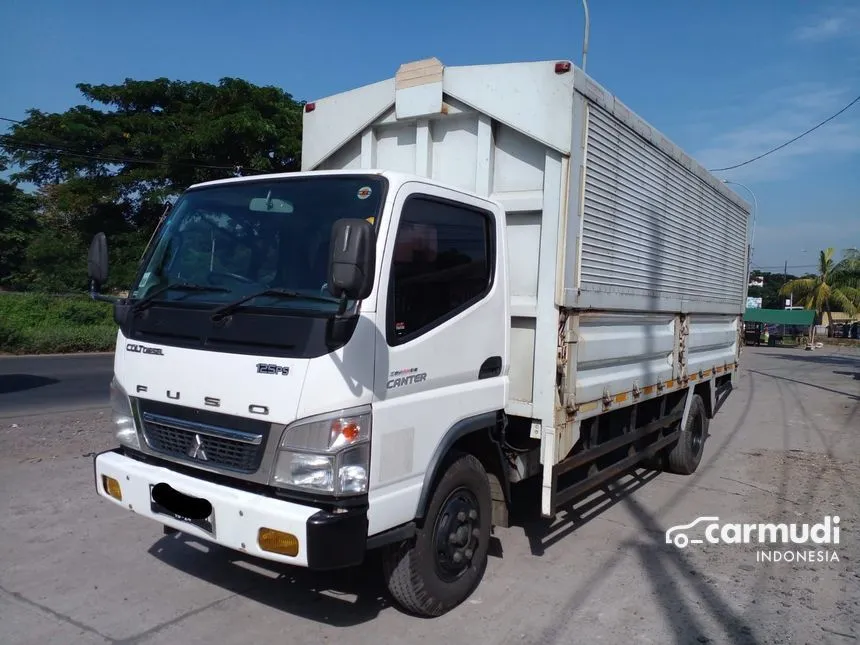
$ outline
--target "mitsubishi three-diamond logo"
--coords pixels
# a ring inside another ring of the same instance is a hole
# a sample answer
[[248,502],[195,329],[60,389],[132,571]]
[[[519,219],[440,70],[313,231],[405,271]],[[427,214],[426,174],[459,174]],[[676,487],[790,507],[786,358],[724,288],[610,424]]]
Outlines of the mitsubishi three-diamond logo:
[[203,443],[199,434],[195,434],[192,444],[187,453],[190,458],[204,461],[208,460],[204,448]]

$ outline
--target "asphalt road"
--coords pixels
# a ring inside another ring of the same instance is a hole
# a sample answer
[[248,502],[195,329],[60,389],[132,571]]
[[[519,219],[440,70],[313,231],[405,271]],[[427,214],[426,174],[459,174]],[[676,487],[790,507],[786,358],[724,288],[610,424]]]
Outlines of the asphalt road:
[[38,414],[68,412],[100,408],[109,404],[109,385],[113,371],[113,354],[24,357],[0,357],[0,419]]
[[[113,444],[107,409],[0,420],[0,642],[19,645],[84,644],[339,643],[557,644],[575,643],[791,643],[842,644],[860,641],[860,354],[846,349],[800,350],[749,347],[744,355],[739,386],[711,424],[704,458],[696,474],[686,477],[639,470],[563,512],[552,523],[521,513],[510,528],[496,530],[494,552],[481,586],[463,605],[439,619],[416,620],[392,606],[373,561],[358,569],[318,574],[253,559],[180,535],[164,536],[159,525],[97,498],[92,479],[92,454]],[[760,545],[691,544],[683,551],[665,542],[665,530],[707,514],[728,522],[817,522],[834,513],[841,518],[841,543],[825,548],[839,559],[820,562],[759,562]]]

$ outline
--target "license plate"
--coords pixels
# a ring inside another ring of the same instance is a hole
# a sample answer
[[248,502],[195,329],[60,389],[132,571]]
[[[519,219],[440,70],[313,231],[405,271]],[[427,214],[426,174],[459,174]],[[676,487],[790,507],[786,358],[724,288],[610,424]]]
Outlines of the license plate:
[[153,513],[166,516],[197,527],[214,537],[215,533],[215,513],[211,503],[206,499],[194,497],[178,491],[165,483],[150,484],[150,508]]

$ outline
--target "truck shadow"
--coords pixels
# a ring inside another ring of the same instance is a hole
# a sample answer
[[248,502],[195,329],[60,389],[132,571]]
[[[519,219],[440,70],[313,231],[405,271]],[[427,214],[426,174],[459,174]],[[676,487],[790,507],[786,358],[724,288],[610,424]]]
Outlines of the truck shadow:
[[0,394],[6,394],[34,389],[56,384],[60,382],[58,379],[48,377],[29,374],[2,374],[0,377]]
[[[628,513],[632,514],[639,536],[620,541],[615,554],[609,557],[589,579],[579,579],[573,592],[565,592],[568,598],[556,612],[556,616],[533,641],[542,643],[561,642],[571,623],[597,591],[625,561],[625,556],[630,553],[636,553],[654,591],[656,603],[672,632],[672,638],[666,641],[683,645],[699,642],[706,643],[715,641],[704,634],[703,616],[710,616],[723,630],[721,642],[739,645],[760,642],[752,626],[753,617],[747,618],[730,604],[687,554],[664,543],[665,527],[658,519],[694,492],[696,483],[716,466],[716,460],[702,464],[695,474],[690,477],[688,485],[680,488],[656,510],[648,510],[629,492],[620,499]],[[746,422],[755,401],[755,380],[752,375],[745,372],[742,379],[749,387],[739,386],[745,402],[732,429],[724,437],[719,450],[727,450],[746,426]],[[653,471],[647,471],[653,479],[658,475]],[[616,488],[614,495],[621,495]]]
[[[672,639],[665,641],[680,644],[714,642],[708,635],[708,619],[713,620],[724,633],[722,642],[738,645],[753,645],[760,642],[755,635],[751,621],[721,594],[706,571],[701,570],[691,556],[664,542],[665,528],[657,519],[657,514],[648,509],[632,494],[661,475],[658,471],[639,469],[627,473],[608,483],[604,488],[561,512],[555,521],[527,520],[523,525],[534,555],[540,556],[549,547],[617,504],[621,504],[632,517],[632,524],[637,530],[637,536],[621,542],[617,552],[633,554],[657,600],[655,605],[663,615],[672,633]],[[548,625],[535,642],[560,642],[569,622],[595,588],[598,578],[593,578],[581,585],[571,598],[558,620]],[[617,562],[611,562],[596,574],[601,578],[606,577]],[[676,494],[676,500],[690,492],[686,487]]]
[[809,363],[821,365],[825,364],[843,367],[857,367],[860,363],[860,354],[851,355],[839,354],[824,354],[805,351],[801,353],[786,353],[782,354],[768,353],[767,357],[782,360],[796,362]]
[[[314,571],[271,562],[215,545],[180,532],[160,539],[149,548],[149,554],[161,562],[188,575],[279,611],[335,627],[347,627],[374,620],[383,609],[393,605],[388,596],[383,577],[379,552],[368,552],[366,561],[360,566],[336,571]],[[511,526],[522,527],[526,534],[533,555],[543,555],[546,550],[613,506],[624,500],[661,473],[641,470],[637,472],[623,474],[597,491],[562,508],[554,519],[544,519],[529,509],[540,508],[533,502],[540,497],[540,481],[536,477],[513,488]],[[492,536],[490,547],[490,558],[503,558],[503,551],[498,537]]]
[[860,396],[852,393],[834,389],[813,383],[792,378],[768,373],[757,370],[748,370],[752,373],[771,378],[791,383],[805,386],[854,399],[860,401]]
[[537,480],[530,480],[513,487],[512,492],[513,509],[511,516],[511,524],[522,528],[529,542],[531,554],[539,557],[544,555],[545,551],[628,497],[659,476],[661,472],[639,468],[621,474],[598,489],[572,501],[559,509],[554,518],[543,518],[539,512],[539,505],[534,500],[539,500],[541,482]]
[[854,380],[860,380],[860,370],[853,372],[848,371],[834,370],[833,373],[837,375],[848,376],[853,377]]
[[159,540],[148,550],[149,554],[170,567],[230,592],[282,612],[335,627],[349,627],[373,620],[389,604],[377,554],[371,552],[363,566],[330,572],[309,570],[260,559],[212,544],[182,533],[177,533]]

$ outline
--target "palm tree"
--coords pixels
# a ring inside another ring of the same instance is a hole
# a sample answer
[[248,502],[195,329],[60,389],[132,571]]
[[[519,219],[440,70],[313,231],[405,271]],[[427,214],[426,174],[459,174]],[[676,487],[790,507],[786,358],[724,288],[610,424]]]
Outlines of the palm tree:
[[[813,309],[820,318],[826,310],[832,326],[832,309],[834,305],[840,310],[854,316],[860,308],[860,291],[857,284],[857,258],[853,251],[846,253],[846,258],[837,264],[833,261],[834,249],[830,247],[820,252],[817,275],[795,279],[785,283],[779,291],[782,296],[793,294],[796,301],[807,310]],[[810,335],[810,341],[814,339],[814,323]]]
[[843,251],[843,259],[835,265],[833,272],[833,284],[838,287],[841,292],[849,298],[853,306],[853,310],[850,308],[844,310],[854,316],[860,309],[860,249],[854,248],[850,248]]
[[[843,251],[843,258],[834,268],[834,272],[837,273],[842,283],[850,289],[857,289],[860,285],[860,249],[854,248],[850,248]],[[856,307],[859,304],[855,302]]]

